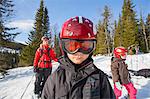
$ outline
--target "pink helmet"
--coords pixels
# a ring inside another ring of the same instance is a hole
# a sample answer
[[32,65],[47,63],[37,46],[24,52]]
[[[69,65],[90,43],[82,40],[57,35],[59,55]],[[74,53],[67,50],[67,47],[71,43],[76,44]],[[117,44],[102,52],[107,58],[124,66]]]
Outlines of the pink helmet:
[[71,18],[64,23],[62,27],[62,30],[60,34],[60,39],[68,38],[71,39],[79,39],[86,40],[90,40],[94,39],[95,41],[96,37],[95,39],[95,35],[93,31],[93,24],[89,19],[79,16],[79,17],[77,16],[72,18]]
[[123,57],[125,56],[126,59],[127,51],[128,50],[124,47],[116,47],[114,50],[114,55],[115,57],[121,59],[119,58],[125,59]]

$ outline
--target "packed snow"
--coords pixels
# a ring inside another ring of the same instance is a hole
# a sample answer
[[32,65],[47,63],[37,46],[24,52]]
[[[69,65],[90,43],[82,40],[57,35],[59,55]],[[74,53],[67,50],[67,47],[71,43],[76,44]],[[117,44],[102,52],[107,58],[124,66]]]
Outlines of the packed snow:
[[[33,66],[29,66],[31,67],[24,67],[8,70],[8,75],[4,75],[6,76],[4,77],[3,79],[1,74],[0,76],[0,99],[32,99],[32,98],[34,94],[33,92],[34,88],[35,75],[33,72]],[[128,69],[133,70],[137,70],[135,71],[142,69],[150,69],[150,53],[148,54],[130,55],[127,56],[127,58],[126,62],[128,65]],[[150,99],[150,78],[146,78],[141,76],[137,76],[131,75],[132,79],[133,82],[138,91],[137,95],[137,99]],[[106,74],[111,76],[110,63],[110,61],[111,57],[105,56],[95,56],[94,58],[93,56],[94,62],[94,64],[100,69],[106,73]],[[55,63],[57,62],[53,63],[53,71],[58,67],[59,63]],[[109,78],[109,80],[113,88],[113,86],[112,79]],[[124,88],[123,90],[124,94],[127,94],[127,92]]]

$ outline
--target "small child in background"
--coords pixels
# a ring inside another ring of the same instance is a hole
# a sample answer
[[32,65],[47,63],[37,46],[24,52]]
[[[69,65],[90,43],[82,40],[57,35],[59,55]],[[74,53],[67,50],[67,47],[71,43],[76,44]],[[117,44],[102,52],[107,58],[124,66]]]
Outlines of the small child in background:
[[131,80],[128,69],[127,70],[128,65],[125,62],[127,54],[127,50],[123,47],[118,47],[114,49],[114,57],[111,58],[111,68],[112,74],[114,85],[114,90],[116,97],[116,99],[118,99],[122,94],[122,86],[124,86],[128,92],[130,99],[136,99],[136,95],[137,91],[134,86],[132,82],[131,81]]

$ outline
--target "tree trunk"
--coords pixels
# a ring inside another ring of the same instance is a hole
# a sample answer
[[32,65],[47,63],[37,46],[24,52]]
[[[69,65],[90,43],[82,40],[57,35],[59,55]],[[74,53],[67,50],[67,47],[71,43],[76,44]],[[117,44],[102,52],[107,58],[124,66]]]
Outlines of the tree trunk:
[[146,46],[146,51],[149,52],[148,42],[145,31],[145,25],[144,24],[142,25],[143,29],[144,38]]

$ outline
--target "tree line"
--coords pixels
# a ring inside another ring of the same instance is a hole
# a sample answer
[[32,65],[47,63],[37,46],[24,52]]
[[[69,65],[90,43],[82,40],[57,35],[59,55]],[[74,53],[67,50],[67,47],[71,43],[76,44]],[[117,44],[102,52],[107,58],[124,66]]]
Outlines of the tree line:
[[145,53],[150,51],[150,14],[147,15],[146,21],[145,23],[142,14],[140,14],[140,19],[137,19],[136,16],[137,16],[135,10],[134,12],[134,7],[135,7],[132,2],[132,0],[124,0],[121,14],[119,14],[119,19],[114,21],[115,22],[111,22],[111,15],[110,8],[107,6],[104,7],[104,11],[102,14],[103,18],[104,19],[99,21],[97,27],[96,25],[97,37],[97,46],[96,50],[94,54],[111,54],[114,48],[118,46],[123,46],[128,49],[134,50],[138,49],[138,51]]

